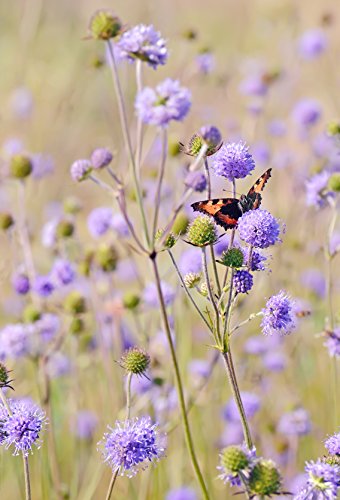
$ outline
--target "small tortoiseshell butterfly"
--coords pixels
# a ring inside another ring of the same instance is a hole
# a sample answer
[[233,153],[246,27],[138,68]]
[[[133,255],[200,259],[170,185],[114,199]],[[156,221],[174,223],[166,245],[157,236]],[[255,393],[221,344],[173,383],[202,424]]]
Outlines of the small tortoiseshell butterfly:
[[236,227],[239,219],[245,212],[256,209],[260,206],[262,198],[261,193],[267,181],[271,176],[271,167],[255,182],[246,195],[241,195],[240,199],[234,198],[213,199],[196,202],[191,205],[194,211],[198,211],[213,217],[216,223],[226,229],[231,229]]

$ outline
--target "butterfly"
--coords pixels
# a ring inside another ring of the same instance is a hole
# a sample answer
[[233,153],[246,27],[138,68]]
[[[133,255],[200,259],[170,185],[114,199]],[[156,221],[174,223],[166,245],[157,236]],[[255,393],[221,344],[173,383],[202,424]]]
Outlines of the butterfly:
[[198,211],[213,217],[216,223],[226,229],[232,229],[236,227],[238,223],[238,219],[247,211],[256,209],[260,206],[262,199],[261,193],[263,190],[266,183],[271,176],[271,167],[254,183],[246,195],[241,195],[239,199],[235,198],[219,198],[195,202],[191,206],[194,211]]

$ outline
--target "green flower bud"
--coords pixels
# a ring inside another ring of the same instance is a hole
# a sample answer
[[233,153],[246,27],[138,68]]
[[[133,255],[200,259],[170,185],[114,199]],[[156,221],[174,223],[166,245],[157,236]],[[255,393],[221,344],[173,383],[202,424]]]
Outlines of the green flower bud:
[[188,151],[189,154],[193,156],[198,156],[199,153],[204,143],[204,141],[202,137],[197,134],[194,134],[191,138],[189,142]]
[[4,364],[0,362],[0,388],[9,387],[13,389],[9,384],[13,381],[9,379],[9,372]]
[[27,305],[24,310],[23,313],[23,318],[25,322],[29,323],[33,323],[37,321],[41,318],[41,312],[38,310],[32,305]]
[[220,457],[221,466],[227,471],[232,473],[236,473],[241,471],[245,469],[249,464],[249,459],[247,455],[243,449],[239,446],[230,446],[222,450]]
[[215,243],[217,239],[217,232],[215,222],[209,217],[204,215],[196,217],[189,227],[187,235],[188,237],[188,241],[193,245],[201,247]]
[[327,126],[327,131],[330,136],[339,136],[340,134],[340,122],[337,120],[332,120]]
[[137,295],[133,293],[129,293],[128,291],[123,297],[123,304],[126,309],[130,309],[130,310],[134,309],[139,305],[140,301],[140,297]]
[[64,310],[71,314],[80,314],[86,312],[86,303],[85,299],[81,294],[80,292],[76,291],[71,291],[67,296],[64,301]]
[[[171,248],[175,245],[176,241],[177,241],[175,236],[171,231],[166,237],[164,244],[165,247],[170,249]],[[156,234],[155,236],[155,240],[161,240],[164,233],[164,231],[163,229],[159,229]]]
[[243,253],[240,248],[233,247],[223,252],[222,256],[221,257],[221,263],[226,266],[236,268],[238,268],[242,266],[244,261],[244,257]]
[[94,13],[91,19],[89,29],[91,35],[94,39],[101,40],[108,40],[115,37],[120,34],[122,28],[122,24],[119,18],[115,16],[113,12],[109,10],[99,10]]
[[94,251],[90,250],[88,251],[87,251],[83,260],[79,263],[78,268],[80,274],[84,276],[88,277],[90,273],[91,267],[94,257]]
[[340,190],[340,173],[333,173],[328,182],[328,186],[331,191],[339,192]]
[[29,157],[19,154],[18,155],[14,155],[11,159],[10,166],[10,171],[12,176],[19,179],[25,178],[31,174],[32,170],[32,163]]
[[203,283],[202,283],[199,290],[200,294],[204,297],[207,297],[208,295],[208,290],[207,283],[205,282]]
[[261,497],[273,495],[278,493],[280,489],[281,485],[281,476],[278,470],[276,465],[273,461],[264,459],[260,459],[255,465],[252,469],[249,476],[249,486],[251,494],[257,495]]
[[105,64],[105,63],[104,59],[99,56],[96,56],[92,58],[91,62],[91,66],[96,69],[98,69],[102,68]]
[[187,230],[189,224],[189,220],[187,216],[182,212],[177,215],[177,216],[172,227],[172,232],[176,235],[185,234]]
[[124,352],[121,358],[120,363],[123,368],[128,372],[137,375],[141,375],[145,373],[150,363],[150,358],[148,354],[142,349],[137,347],[133,347]]
[[104,244],[99,247],[95,253],[94,257],[97,264],[103,271],[108,272],[115,271],[118,259],[118,255],[116,250],[113,246],[109,246]]
[[201,274],[199,273],[187,273],[184,277],[183,281],[184,281],[186,287],[189,288],[193,288],[197,286],[200,283],[201,279]]
[[180,153],[181,152],[181,148],[179,142],[177,141],[170,141],[169,144],[168,148],[169,156],[173,157],[177,157]]
[[64,200],[63,206],[65,213],[69,214],[74,215],[80,212],[82,208],[82,205],[80,201],[75,197],[69,197]]
[[78,334],[83,332],[85,327],[85,324],[82,318],[76,317],[74,317],[71,322],[70,327],[70,333],[73,334]]
[[188,40],[193,41],[191,40],[196,40],[198,35],[196,31],[192,29],[189,28],[183,32],[183,37]]
[[74,224],[71,222],[67,220],[63,220],[58,223],[56,230],[57,237],[61,239],[68,238],[72,236],[74,232]]
[[11,227],[14,223],[14,220],[11,214],[9,213],[4,212],[0,213],[0,229],[4,231],[5,231]]

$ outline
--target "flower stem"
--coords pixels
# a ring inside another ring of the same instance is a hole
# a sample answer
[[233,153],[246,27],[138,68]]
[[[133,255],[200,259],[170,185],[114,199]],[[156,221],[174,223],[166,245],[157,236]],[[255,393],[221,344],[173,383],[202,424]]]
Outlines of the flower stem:
[[136,165],[128,124],[124,100],[118,73],[118,69],[117,66],[111,41],[109,40],[107,43],[109,59],[117,99],[119,112],[124,139],[128,152],[132,166],[132,170],[136,193],[137,202],[140,211],[145,238],[149,247],[150,245],[150,240],[147,223],[140,186],[138,180]]
[[152,266],[155,279],[160,306],[163,325],[167,338],[169,344],[171,357],[174,369],[176,385],[181,413],[183,421],[185,437],[187,446],[191,460],[196,476],[201,488],[203,497],[206,500],[210,498],[196,456],[187,413],[182,382],[172,337],[164,299],[162,291],[158,267],[156,259],[158,255],[152,254],[150,257],[152,262]]
[[106,500],[110,500],[113,489],[118,475],[119,469],[117,469],[117,470],[112,476],[107,493],[105,498]]
[[153,240],[154,241],[157,229],[158,219],[160,206],[161,196],[162,185],[164,177],[166,160],[167,156],[167,133],[166,128],[162,128],[162,153],[161,164],[158,179],[156,192],[155,199],[155,210],[154,215],[152,232]]
[[129,372],[127,378],[126,397],[126,419],[127,421],[130,417],[131,407],[131,382],[133,373],[131,372]]

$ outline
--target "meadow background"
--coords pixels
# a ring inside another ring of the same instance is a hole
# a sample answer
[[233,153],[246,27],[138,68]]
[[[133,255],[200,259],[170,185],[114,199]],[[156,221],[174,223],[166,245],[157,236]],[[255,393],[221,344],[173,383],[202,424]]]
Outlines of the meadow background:
[[[169,128],[170,142],[185,141],[203,124],[211,123],[219,127],[225,140],[242,138],[249,144],[257,165],[252,180],[269,167],[274,169],[264,194],[263,206],[287,225],[281,243],[269,249],[269,270],[257,274],[253,291],[240,301],[235,318],[241,320],[264,307],[266,298],[283,288],[303,303],[311,315],[300,319],[298,328],[280,344],[279,349],[285,356],[285,368],[276,372],[268,369],[260,356],[247,353],[247,338],[261,334],[258,319],[240,330],[233,342],[240,389],[258,395],[262,405],[250,423],[259,453],[277,460],[289,491],[295,477],[303,471],[305,461],[322,455],[324,437],[337,431],[340,409],[335,407],[335,360],[330,357],[321,335],[327,313],[323,283],[326,270],[322,247],[325,243],[331,215],[328,207],[321,210],[306,206],[305,180],[329,161],[325,132],[328,122],[339,117],[339,21],[334,2],[312,1],[204,1],[130,0],[110,2],[54,0],[7,1],[0,2],[0,43],[1,65],[0,92],[0,144],[3,182],[0,191],[0,210],[17,214],[16,184],[4,178],[14,138],[22,142],[25,152],[51,155],[55,172],[39,180],[27,180],[26,211],[35,263],[41,273],[47,273],[53,261],[53,250],[43,247],[40,236],[45,223],[62,210],[63,201],[75,196],[83,207],[76,217],[76,242],[67,248],[75,263],[80,264],[88,248],[95,248],[98,242],[90,236],[86,223],[88,214],[97,206],[112,206],[110,197],[90,183],[75,184],[68,173],[72,161],[89,155],[95,147],[106,146],[117,153],[112,168],[124,169],[123,143],[109,68],[94,63],[105,58],[103,44],[85,39],[90,16],[98,7],[112,8],[126,24],[152,23],[168,41],[169,61],[156,72],[146,68],[143,81],[152,86],[167,77],[177,78],[193,92],[192,110],[183,123],[172,123]],[[66,498],[85,500],[104,498],[111,470],[102,463],[96,445],[107,427],[124,414],[124,372],[117,363],[127,337],[135,344],[142,343],[145,330],[156,340],[150,346],[152,377],[164,380],[163,390],[153,396],[164,409],[158,411],[163,428],[169,431],[166,459],[134,479],[119,478],[113,498],[163,499],[171,488],[191,486],[200,497],[188,458],[172,388],[172,369],[165,344],[159,336],[160,324],[158,310],[150,311],[142,303],[136,315],[123,308],[121,298],[127,291],[139,294],[152,277],[143,260],[135,259],[142,281],[133,279],[126,249],[120,250],[116,235],[109,234],[103,240],[115,242],[125,264],[110,276],[93,284],[85,280],[79,285],[91,304],[85,318],[87,330],[79,336],[68,336],[61,351],[69,358],[69,372],[52,380],[52,406],[58,466]],[[198,456],[214,499],[232,498],[232,490],[216,478],[219,451],[228,425],[221,412],[231,396],[223,365],[219,361],[189,414]],[[195,393],[201,378],[189,367],[192,360],[212,360],[207,333],[187,303],[167,255],[161,257],[161,276],[176,289],[176,298],[170,309],[175,323],[177,353],[187,393]],[[0,269],[0,324],[19,321],[27,299],[16,296],[11,285],[11,276],[22,260],[17,240],[2,233]],[[0,498],[19,499],[24,487],[20,459],[1,449],[0,460]],[[13,372],[16,396],[28,396],[39,402],[39,373],[36,364],[27,358],[6,363]],[[54,499],[48,482],[49,428],[41,448],[30,459],[34,499]],[[181,197],[186,157],[182,155],[169,158],[166,169],[167,195],[163,199],[164,213]],[[328,49],[316,60],[304,61],[297,51],[297,39],[310,28],[323,28],[328,38]],[[283,435],[276,429],[281,415],[300,407],[309,413],[312,431],[301,437]],[[301,98],[317,99],[322,110],[320,120],[303,134],[292,117],[293,108]],[[145,182],[153,183],[158,164],[156,132],[150,128],[145,135],[146,150],[150,149],[143,172]],[[247,76],[262,73],[273,77],[264,96],[250,96],[240,92],[240,84]],[[87,439],[77,437],[75,418],[80,410],[92,411],[97,420],[93,435]],[[134,67],[122,62],[120,69],[131,120],[135,90]],[[203,75],[195,59],[202,48],[210,48],[215,62],[212,71]],[[134,397],[134,413],[154,412],[154,401],[148,393]],[[333,265],[333,305],[339,316],[339,278],[337,256]],[[91,348],[91,342],[102,328],[110,340],[110,348]],[[214,177],[213,194],[219,196],[230,187],[225,179]],[[285,133],[276,137],[268,130],[273,119],[284,123]],[[98,308],[112,317],[109,327],[98,321]],[[246,192],[252,181],[249,177],[237,183],[237,192]],[[178,261],[187,247],[181,240],[173,249]],[[197,34],[193,41],[185,37],[189,29]],[[206,198],[197,192],[189,202]],[[138,213],[131,198],[131,215]]]

